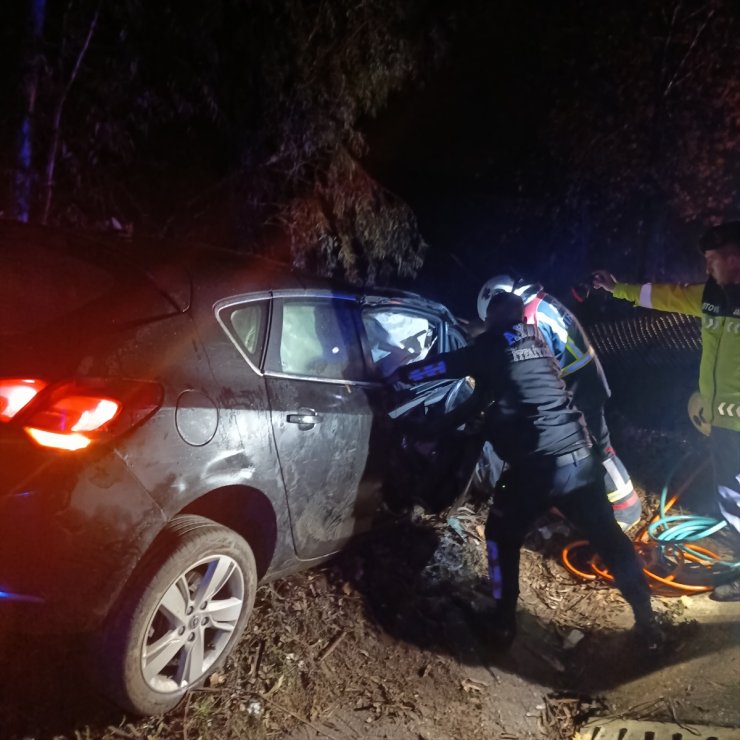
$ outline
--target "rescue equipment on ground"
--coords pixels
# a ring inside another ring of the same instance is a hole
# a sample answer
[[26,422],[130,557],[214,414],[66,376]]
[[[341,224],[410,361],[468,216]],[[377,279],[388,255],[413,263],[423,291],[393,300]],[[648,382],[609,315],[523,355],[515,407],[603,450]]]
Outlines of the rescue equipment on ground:
[[[643,563],[643,570],[652,589],[660,594],[677,596],[711,591],[717,586],[740,575],[740,561],[723,560],[719,554],[698,543],[727,527],[725,520],[702,516],[669,513],[676,502],[708,464],[706,458],[701,464],[692,466],[692,470],[669,499],[669,490],[677,470],[689,455],[683,457],[669,475],[661,492],[659,510],[646,525],[642,527],[632,540]],[[589,544],[585,539],[569,543],[562,551],[562,560],[567,570],[576,577],[591,581],[598,579],[613,582],[613,578],[596,556],[584,556]]]

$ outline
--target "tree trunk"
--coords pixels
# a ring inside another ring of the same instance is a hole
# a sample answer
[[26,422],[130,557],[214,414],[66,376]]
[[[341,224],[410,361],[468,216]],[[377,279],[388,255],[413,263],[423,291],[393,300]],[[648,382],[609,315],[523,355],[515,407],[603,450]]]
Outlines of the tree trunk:
[[77,77],[91,40],[94,34],[100,11],[102,0],[96,9],[68,80],[55,106],[52,122],[51,141],[47,158],[45,173],[41,224],[47,224],[53,197],[55,172],[61,133],[61,121],[65,103],[72,87]]
[[23,91],[25,102],[24,116],[20,128],[16,161],[15,187],[13,207],[13,216],[20,221],[28,222],[30,216],[33,186],[33,138],[34,120],[39,83],[40,49],[47,0],[31,0],[31,21],[24,66],[23,83]]

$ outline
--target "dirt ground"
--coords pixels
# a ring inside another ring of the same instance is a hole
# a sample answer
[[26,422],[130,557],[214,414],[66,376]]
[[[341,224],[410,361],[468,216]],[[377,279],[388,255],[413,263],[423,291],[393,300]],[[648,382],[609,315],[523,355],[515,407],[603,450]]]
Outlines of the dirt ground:
[[[487,642],[485,633],[469,624],[458,600],[485,598],[487,589],[481,532],[486,510],[467,506],[434,519],[421,514],[400,529],[355,547],[324,567],[260,587],[255,611],[241,644],[224,671],[167,716],[140,720],[128,717],[98,697],[74,665],[75,645],[67,640],[19,638],[0,647],[0,739],[67,738],[215,739],[304,740],[311,738],[390,738],[397,740],[569,738],[588,717],[664,720],[692,730],[692,725],[740,726],[740,603],[721,605],[705,595],[655,598],[671,646],[658,658],[647,656],[629,630],[631,618],[617,591],[602,582],[578,582],[561,566],[560,549],[573,536],[553,517],[542,520],[523,550],[519,634],[508,654],[497,654]],[[661,481],[680,451],[694,454],[687,466],[696,467],[702,458],[701,439],[676,441],[676,437],[630,427],[621,443],[646,508],[654,509]]]

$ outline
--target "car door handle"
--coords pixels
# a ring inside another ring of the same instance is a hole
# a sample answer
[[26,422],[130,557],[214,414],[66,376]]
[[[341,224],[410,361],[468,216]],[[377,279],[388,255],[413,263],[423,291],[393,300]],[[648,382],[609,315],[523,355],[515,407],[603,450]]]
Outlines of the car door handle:
[[311,409],[299,409],[298,413],[288,414],[287,419],[288,422],[307,426],[313,426],[321,421],[321,416],[317,414],[315,410]]

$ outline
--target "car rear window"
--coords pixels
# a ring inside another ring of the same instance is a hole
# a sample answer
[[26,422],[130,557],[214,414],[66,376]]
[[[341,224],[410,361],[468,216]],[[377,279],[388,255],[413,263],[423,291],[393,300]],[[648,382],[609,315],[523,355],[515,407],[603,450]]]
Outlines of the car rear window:
[[234,337],[249,359],[256,367],[260,367],[268,314],[268,302],[264,301],[253,301],[231,308],[221,315],[222,319],[230,329],[230,334]]
[[10,336],[38,329],[95,301],[111,289],[115,282],[114,276],[100,267],[85,261],[73,255],[65,254],[40,246],[30,247],[26,244],[21,251],[4,252],[0,281],[0,335]]
[[22,232],[0,240],[0,336],[10,337],[34,332],[56,324],[68,317],[72,320],[114,322],[139,321],[173,312],[173,303],[162,290],[157,287],[144,269],[139,269],[134,258],[126,255],[125,250],[118,252],[82,239],[77,243],[68,237],[54,237],[43,241]]

